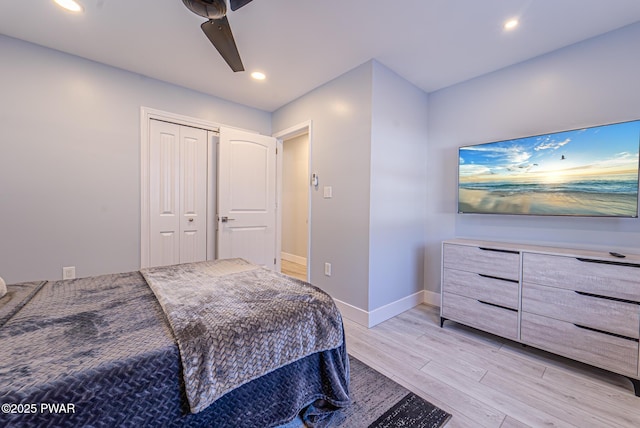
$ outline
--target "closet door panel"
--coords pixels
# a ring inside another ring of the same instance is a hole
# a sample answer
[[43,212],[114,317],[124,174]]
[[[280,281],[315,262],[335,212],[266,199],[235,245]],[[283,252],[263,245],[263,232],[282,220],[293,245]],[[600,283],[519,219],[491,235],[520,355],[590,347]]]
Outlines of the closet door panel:
[[207,131],[200,129],[159,121],[152,120],[150,127],[150,237],[150,266],[160,266],[206,260],[207,228],[207,203],[208,185],[207,158],[208,154]]
[[185,127],[181,127],[180,132],[181,143],[180,148],[180,160],[181,164],[180,181],[180,253],[179,262],[184,263],[206,260],[206,241],[207,191],[207,131],[200,129]]
[[180,242],[180,129],[178,125],[152,120],[150,128],[150,250],[150,266],[157,266],[175,264],[179,262]]

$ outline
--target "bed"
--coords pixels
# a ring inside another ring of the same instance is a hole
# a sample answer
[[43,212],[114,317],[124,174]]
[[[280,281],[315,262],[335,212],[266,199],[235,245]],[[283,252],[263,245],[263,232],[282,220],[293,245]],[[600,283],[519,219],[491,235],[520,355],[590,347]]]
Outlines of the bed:
[[55,426],[278,427],[300,416],[308,426],[327,426],[340,417],[340,410],[349,405],[349,368],[340,314],[328,295],[309,284],[237,259],[197,263],[64,281],[36,282],[9,285],[7,294],[0,301],[0,426],[40,427]]

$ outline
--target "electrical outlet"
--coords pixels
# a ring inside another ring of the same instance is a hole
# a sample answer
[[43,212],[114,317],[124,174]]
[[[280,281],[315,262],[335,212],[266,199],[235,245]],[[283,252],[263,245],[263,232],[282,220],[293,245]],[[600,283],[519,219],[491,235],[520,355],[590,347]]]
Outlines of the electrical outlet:
[[63,267],[63,271],[62,278],[63,280],[76,278],[76,275],[75,266],[70,266],[72,267]]
[[324,272],[326,276],[331,276],[331,271],[332,267],[330,263],[325,263],[325,265]]

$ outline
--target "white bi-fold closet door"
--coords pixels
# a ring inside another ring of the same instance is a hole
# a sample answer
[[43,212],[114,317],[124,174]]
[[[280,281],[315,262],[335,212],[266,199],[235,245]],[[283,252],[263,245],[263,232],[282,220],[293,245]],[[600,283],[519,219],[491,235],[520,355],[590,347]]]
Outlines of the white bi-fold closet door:
[[149,191],[150,225],[149,266],[159,266],[207,260],[207,214],[208,182],[208,131],[201,129],[151,119],[149,130],[149,172],[150,184]]

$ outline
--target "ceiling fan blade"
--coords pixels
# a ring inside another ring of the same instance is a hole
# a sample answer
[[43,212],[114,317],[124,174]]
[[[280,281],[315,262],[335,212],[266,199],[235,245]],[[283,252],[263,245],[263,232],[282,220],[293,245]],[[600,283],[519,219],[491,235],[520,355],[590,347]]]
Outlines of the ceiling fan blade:
[[230,7],[232,11],[234,11],[244,6],[252,1],[253,0],[230,0]]
[[226,16],[219,19],[210,20],[202,24],[201,27],[208,38],[234,72],[244,71],[244,68],[232,34],[230,26]]

